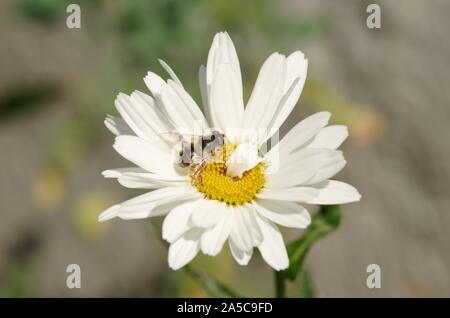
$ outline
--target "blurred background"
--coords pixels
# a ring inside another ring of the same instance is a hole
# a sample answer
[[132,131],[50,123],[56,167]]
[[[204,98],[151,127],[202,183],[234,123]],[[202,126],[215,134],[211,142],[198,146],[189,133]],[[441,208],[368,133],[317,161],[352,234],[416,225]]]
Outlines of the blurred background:
[[[358,187],[363,197],[361,202],[344,206],[341,228],[314,245],[306,261],[317,297],[450,297],[449,211],[450,163],[450,111],[449,68],[450,44],[448,38],[450,2],[442,0],[352,1],[313,0],[253,1],[223,0],[208,1],[144,0],[126,1],[2,0],[0,7],[0,297],[182,296],[186,297],[207,296],[199,284],[182,271],[174,272],[167,267],[167,252],[148,220],[97,222],[98,214],[111,205],[142,192],[127,190],[100,175],[104,169],[128,166],[112,148],[113,137],[102,124],[106,114],[115,114],[113,102],[117,92],[129,93],[135,89],[146,90],[142,79],[149,69],[166,76],[156,60],[161,57],[172,66],[189,92],[200,102],[197,75],[199,65],[205,62],[214,33],[224,30],[229,32],[238,51],[244,78],[245,98],[249,95],[261,64],[274,50],[287,54],[300,48],[309,60],[308,78],[300,102],[283,128],[282,134],[304,117],[320,110],[332,111],[332,122],[349,125],[351,136],[343,147],[349,164],[338,177]],[[246,296],[272,296],[272,273],[256,253],[248,267],[237,266],[226,248],[217,258],[198,256],[193,263],[194,268],[210,273]],[[366,7],[371,1],[381,5],[381,29],[368,29]],[[366,288],[366,267],[373,262],[381,267],[381,289]],[[68,29],[66,7],[70,2],[81,5],[81,29]],[[68,289],[66,267],[73,262],[81,266],[81,289]],[[299,236],[300,231],[285,233],[288,240]],[[294,283],[290,288],[293,296],[297,288]]]

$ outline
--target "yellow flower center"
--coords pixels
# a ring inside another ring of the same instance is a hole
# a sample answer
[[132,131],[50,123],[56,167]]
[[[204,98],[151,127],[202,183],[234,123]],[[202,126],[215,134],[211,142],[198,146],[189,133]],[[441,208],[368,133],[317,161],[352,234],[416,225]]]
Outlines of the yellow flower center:
[[200,192],[204,194],[206,199],[216,200],[224,202],[231,205],[241,205],[252,201],[256,195],[263,187],[265,183],[264,172],[264,163],[260,163],[253,168],[245,172],[241,178],[231,177],[226,174],[226,157],[230,154],[226,150],[226,144],[220,156],[224,159],[219,161],[212,161],[207,163],[199,173],[195,174],[196,166],[192,167],[192,182]]

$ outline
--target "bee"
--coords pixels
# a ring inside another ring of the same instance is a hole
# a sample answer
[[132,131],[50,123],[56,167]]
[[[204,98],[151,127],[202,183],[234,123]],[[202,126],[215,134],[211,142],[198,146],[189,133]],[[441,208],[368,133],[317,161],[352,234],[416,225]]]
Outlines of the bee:
[[177,163],[179,167],[184,168],[191,167],[191,175],[192,183],[194,184],[201,179],[202,174],[206,166],[210,162],[215,161],[216,154],[223,149],[224,141],[224,134],[217,131],[212,131],[210,134],[201,136],[191,136],[190,140],[182,139],[181,142],[181,149],[178,154]]

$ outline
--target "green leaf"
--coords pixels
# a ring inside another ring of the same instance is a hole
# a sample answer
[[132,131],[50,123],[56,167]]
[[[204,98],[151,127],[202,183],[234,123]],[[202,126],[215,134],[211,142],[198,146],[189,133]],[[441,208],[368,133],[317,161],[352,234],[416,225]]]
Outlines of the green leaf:
[[332,205],[328,206],[322,206],[319,212],[314,215],[311,223],[301,238],[289,244],[287,248],[290,262],[289,268],[284,271],[286,277],[291,280],[295,280],[295,279],[303,267],[304,260],[310,248],[314,242],[337,229],[340,223],[341,216],[340,207],[336,205]]
[[205,290],[211,295],[215,297],[224,298],[242,298],[236,294],[236,293],[213,277],[205,273],[200,273],[191,268],[188,264],[185,268],[186,273],[190,275],[193,278],[199,281]]

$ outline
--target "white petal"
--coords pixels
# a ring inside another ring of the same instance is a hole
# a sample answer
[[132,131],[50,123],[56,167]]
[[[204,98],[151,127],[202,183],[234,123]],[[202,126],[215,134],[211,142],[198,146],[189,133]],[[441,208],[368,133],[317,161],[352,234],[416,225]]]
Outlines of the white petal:
[[118,178],[125,175],[133,175],[131,176],[137,175],[153,180],[163,182],[181,182],[188,181],[189,177],[185,175],[165,175],[150,173],[143,169],[138,167],[129,167],[125,168],[109,169],[102,172],[102,175],[106,178]]
[[198,199],[194,196],[183,195],[185,196],[172,197],[171,199],[162,199],[151,203],[147,203],[134,206],[125,206],[120,208],[117,215],[120,219],[127,220],[142,219],[151,217],[155,217],[164,215],[181,203],[185,202],[192,199]]
[[147,179],[144,177],[138,176],[124,175],[118,178],[117,179],[117,180],[123,187],[135,189],[156,189],[161,188],[167,186],[167,185],[156,182],[152,180]]
[[209,89],[206,78],[206,67],[202,64],[199,69],[199,73],[198,75],[199,79],[199,83],[202,101],[204,113],[206,118],[208,122],[212,124],[209,101]]
[[98,220],[100,222],[106,221],[111,219],[117,217],[120,206],[121,205],[117,204],[109,208],[103,212],[99,215]]
[[260,244],[262,240],[261,232],[256,221],[256,216],[254,210],[249,206],[237,206],[233,212],[234,215],[233,220],[233,224],[230,235],[230,240],[241,250],[247,251],[253,248],[253,246]]
[[279,103],[277,111],[271,122],[269,129],[270,134],[269,138],[275,131],[277,131],[287,118],[295,106],[300,96],[306,79],[308,62],[304,57],[303,53],[299,51],[290,54],[286,60],[287,68],[287,72],[283,94],[283,101]]
[[281,165],[279,169],[279,173],[287,172],[293,169],[305,169],[305,162],[309,161],[313,159],[317,161],[323,161],[322,165],[327,164],[331,161],[335,159],[342,158],[343,154],[341,150],[328,149],[324,148],[311,148],[307,147],[299,150],[295,152],[288,154],[284,153],[280,153],[280,161]]
[[241,211],[237,211],[233,218],[233,223],[232,228],[230,234],[230,240],[241,250],[247,251],[253,248],[253,244],[252,239],[250,228],[246,227],[246,223],[245,225],[243,219],[239,214],[241,214]]
[[318,183],[330,179],[342,170],[346,164],[346,160],[342,157],[339,158],[339,159],[332,161],[328,164],[322,167],[315,173],[313,177],[306,182],[304,182],[305,185],[309,185]]
[[161,108],[152,97],[140,91],[136,90],[131,95],[132,100],[145,110],[146,118],[147,122],[155,132],[155,133],[159,134],[168,132],[172,131],[174,127],[172,123],[169,115],[165,113],[164,109]]
[[168,188],[168,187],[159,189],[146,193],[123,202],[108,209],[99,216],[99,221],[103,221],[118,217],[122,219],[138,219],[163,215],[184,201],[199,199],[200,196],[198,192],[191,188],[179,187]]
[[169,267],[176,271],[191,261],[197,254],[199,250],[199,240],[202,232],[198,229],[192,229],[180,237],[180,238],[170,245],[168,253],[168,257]]
[[301,202],[306,202],[314,198],[318,195],[318,190],[310,187],[292,187],[288,188],[284,188],[274,189],[264,188],[261,192],[256,195],[257,198],[262,199],[280,200],[284,201]]
[[200,108],[199,107],[190,95],[180,86],[174,85],[172,81],[169,81],[169,86],[170,84],[178,95],[179,98],[190,113],[190,114],[194,120],[199,121],[201,126],[208,126],[205,118]]
[[286,57],[278,53],[273,53],[264,63],[260,70],[253,90],[246,107],[244,117],[243,128],[262,128],[269,129],[269,125],[277,109],[277,107],[283,95],[286,77]]
[[172,80],[182,87],[183,87],[182,83],[181,82],[174,71],[173,71],[167,63],[161,59],[158,59],[158,60],[161,65],[166,71],[168,73]]
[[165,82],[161,77],[156,74],[152,72],[148,72],[147,76],[144,79],[144,81],[154,97],[155,97],[160,94],[161,86],[166,83]]
[[[205,255],[216,256],[221,250],[227,238],[229,237],[232,225],[233,218],[229,213],[233,211],[228,211],[224,215],[220,222],[213,227],[209,229],[204,232],[201,238],[201,249]],[[224,208],[228,209],[227,207]]]
[[261,229],[264,238],[262,243],[258,247],[263,258],[272,268],[278,271],[285,269],[289,266],[289,261],[285,245],[281,234],[275,224],[274,224],[262,216],[257,217],[257,221]]
[[189,182],[187,176],[173,177],[175,178],[166,177],[155,174],[149,173],[143,173],[127,172],[118,177],[118,182],[123,186],[128,188],[151,189],[155,189],[163,187],[167,187],[188,186]]
[[210,50],[209,49],[207,64],[205,77],[209,92],[210,91],[217,71],[217,66],[225,63],[230,64],[233,71],[236,76],[237,86],[240,91],[239,93],[242,97],[242,80],[239,62],[237,54],[233,43],[229,35],[225,32],[221,32],[216,34],[213,40]]
[[189,221],[190,218],[195,207],[202,199],[198,199],[200,200],[188,202],[181,204],[174,208],[169,213],[165,218],[163,222],[162,229],[162,238],[168,242],[173,243],[177,239],[183,234],[193,227],[192,226]]
[[118,178],[124,174],[125,173],[133,172],[136,173],[144,173],[147,171],[143,169],[138,167],[128,167],[126,168],[109,169],[104,171],[103,170],[102,175],[106,178]]
[[309,200],[308,203],[313,204],[319,204],[323,205],[330,204],[341,204],[359,201],[361,197],[357,189],[350,185],[346,183],[338,181],[333,180],[329,180],[312,186],[318,188],[319,192],[317,196],[313,199]]
[[[322,165],[322,163],[313,159],[302,161],[302,165],[296,168],[288,170],[284,169],[282,171],[275,174],[266,174],[266,179],[265,188],[283,188],[292,187],[306,183],[309,180],[315,175]],[[320,160],[320,158],[317,159]]]
[[286,157],[289,158],[278,167],[278,171],[273,171],[269,165],[270,174],[266,174],[266,188],[285,188],[298,185],[309,184],[323,168],[340,161],[343,160],[342,152],[336,150],[324,149],[308,148],[293,154]]
[[133,136],[117,136],[113,147],[118,153],[128,160],[148,171],[164,175],[175,175],[177,174],[174,168],[174,161],[169,151],[162,142],[152,142]]
[[234,258],[239,265],[246,266],[250,260],[252,256],[253,252],[253,248],[247,251],[245,250],[239,249],[235,243],[231,240],[228,240],[231,253]]
[[287,91],[296,78],[302,79],[298,86],[298,97],[293,99],[295,104],[301,93],[307,74],[308,61],[304,55],[301,51],[296,51],[292,53],[287,57],[287,78],[285,87],[283,92],[287,92]]
[[244,172],[253,168],[264,159],[258,156],[258,149],[255,145],[248,143],[242,143],[234,150],[227,160],[227,175],[241,178]]
[[149,140],[155,140],[160,139],[158,135],[154,130],[151,125],[152,119],[148,114],[149,109],[141,104],[136,102],[129,96],[120,92],[115,101],[115,105],[118,111],[129,127],[133,130],[135,134],[141,138]]
[[342,125],[334,125],[322,128],[308,145],[308,147],[315,148],[320,148],[337,149],[345,140],[348,136],[348,130],[346,126]]
[[199,108],[182,88],[170,79],[167,84],[161,84],[160,93],[156,100],[162,104],[163,108],[164,106],[165,113],[169,115],[176,128],[181,128],[188,131],[192,131],[197,123],[198,122],[204,122],[205,120]]
[[311,223],[311,218],[307,210],[302,206],[296,203],[291,202],[279,201],[260,199],[256,199],[253,204],[259,214],[263,216],[276,223],[286,227],[297,228],[303,229],[307,227]]
[[148,192],[136,197],[130,199],[120,204],[123,208],[130,207],[135,207],[142,206],[150,204],[154,204],[158,201],[162,201],[169,202],[170,199],[179,200],[187,198],[200,198],[201,196],[196,189],[190,186],[191,187],[168,187]]
[[322,128],[326,126],[328,122],[331,115],[329,112],[320,112],[312,115],[306,118],[300,122],[290,130],[276,146],[268,153],[268,157],[269,156],[279,150],[280,155],[283,155],[291,153],[299,149],[319,132]]
[[205,199],[198,204],[195,210],[192,215],[192,221],[196,226],[206,228],[211,227],[215,225],[222,220],[222,219],[227,212],[225,203],[214,200]]
[[116,136],[121,135],[135,135],[135,134],[122,118],[116,117],[109,115],[108,115],[104,122],[105,126]]
[[239,87],[239,83],[235,74],[230,64],[221,64],[216,67],[215,77],[211,89],[210,109],[212,120],[212,124],[224,132],[229,128],[240,128],[244,110],[242,95],[242,91]]
[[262,233],[257,222],[256,223],[256,219],[258,216],[255,207],[251,204],[247,203],[242,207],[244,208],[248,211],[249,217],[247,220],[247,226],[250,227],[251,231],[253,246],[258,246],[262,241],[263,240]]

